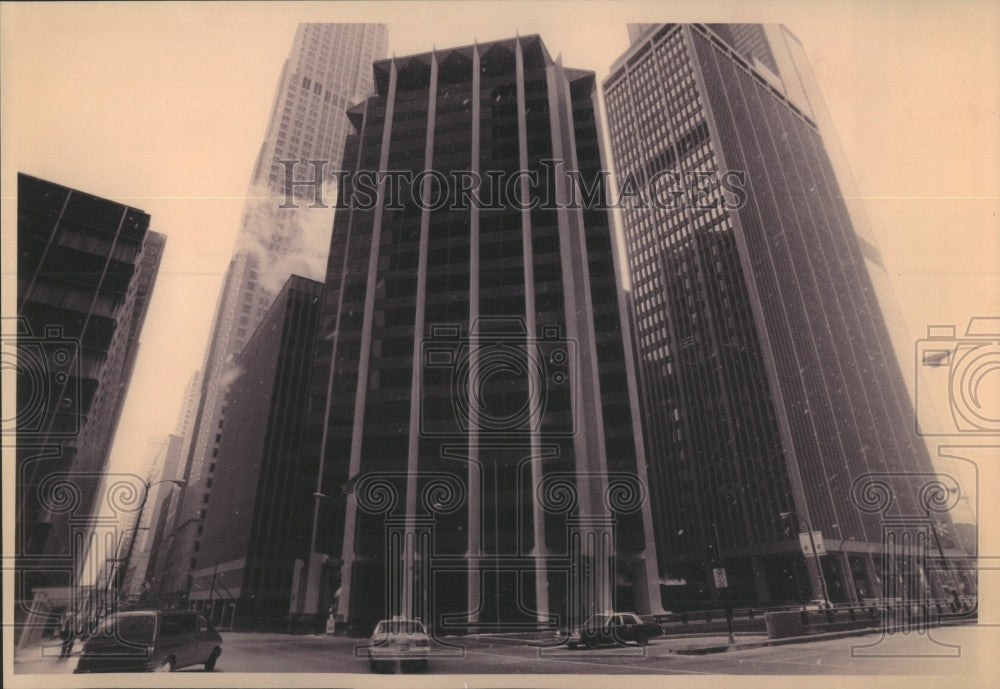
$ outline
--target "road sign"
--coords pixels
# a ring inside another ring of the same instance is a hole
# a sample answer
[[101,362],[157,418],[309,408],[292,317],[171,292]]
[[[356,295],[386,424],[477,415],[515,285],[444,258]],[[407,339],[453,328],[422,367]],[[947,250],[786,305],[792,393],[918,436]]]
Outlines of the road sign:
[[713,568],[713,572],[715,585],[716,588],[724,588],[728,587],[726,571],[724,568]]
[[811,540],[808,532],[799,534],[800,543],[803,553],[807,557],[815,556],[812,550],[812,544],[815,543],[816,554],[821,555],[826,555],[826,550],[821,531],[813,531]]

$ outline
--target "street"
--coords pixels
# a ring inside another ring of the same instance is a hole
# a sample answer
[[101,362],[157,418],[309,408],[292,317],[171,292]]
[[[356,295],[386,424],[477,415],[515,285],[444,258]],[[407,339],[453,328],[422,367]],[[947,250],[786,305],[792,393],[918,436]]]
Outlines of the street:
[[[454,646],[436,645],[427,674],[625,674],[638,675],[787,674],[980,675],[1000,637],[997,628],[958,626],[932,629],[933,641],[917,633],[891,635],[881,639],[879,634],[698,655],[681,655],[671,650],[725,643],[725,637],[675,639],[653,638],[647,647],[625,646],[570,650],[564,647],[538,647],[510,637],[486,636],[447,639]],[[223,653],[215,673],[347,673],[370,674],[365,654],[364,640],[333,637],[246,633],[224,633]],[[20,656],[15,663],[15,673],[71,673],[76,661]],[[740,643],[764,640],[763,636],[737,636]],[[852,646],[859,653],[877,654],[884,657],[852,657]],[[191,674],[205,674],[200,667],[182,671]],[[954,657],[929,657],[935,654]]]

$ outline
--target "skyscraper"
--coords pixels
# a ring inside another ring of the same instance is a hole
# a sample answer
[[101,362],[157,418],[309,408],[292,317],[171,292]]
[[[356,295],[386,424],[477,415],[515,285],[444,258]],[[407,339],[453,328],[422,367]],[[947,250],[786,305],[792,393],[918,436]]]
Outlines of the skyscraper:
[[230,387],[227,405],[227,421],[220,448],[220,460],[213,474],[214,492],[203,525],[201,569],[195,571],[190,600],[216,624],[241,627],[251,623],[260,630],[270,623],[274,629],[284,631],[293,589],[294,573],[307,557],[312,525],[312,508],[317,456],[299,453],[308,395],[311,365],[319,317],[322,283],[291,276],[234,364],[241,371]]
[[4,435],[17,433],[17,551],[19,558],[19,593],[29,594],[35,586],[68,586],[75,581],[87,554],[86,532],[101,509],[99,491],[137,355],[140,335],[167,238],[148,229],[150,217],[140,210],[24,174],[18,174],[18,278],[16,327],[4,327],[4,358],[17,363],[17,415],[4,421]]
[[[645,459],[633,410],[636,391],[608,211],[573,204],[571,179],[553,170],[575,171],[600,202],[604,196],[594,74],[554,62],[537,35],[380,61],[375,64],[376,95],[348,112],[356,132],[348,139],[343,166],[352,180],[377,179],[378,197],[373,203],[363,181],[345,183],[347,199],[334,224],[304,452],[321,456],[311,572],[324,560],[332,574],[310,581],[306,611],[329,610],[354,633],[366,633],[378,618],[398,614],[421,617],[439,632],[489,626],[555,624],[616,605],[648,612],[660,609],[645,484]],[[549,200],[543,205],[528,202],[534,193]]]
[[[316,278],[322,275],[333,211],[285,202],[286,172],[294,180],[311,179],[312,161],[339,161],[348,124],[343,110],[371,92],[371,61],[386,54],[388,38],[387,26],[375,24],[303,24],[298,27],[289,57],[282,71],[261,149],[252,173],[235,251],[223,282],[205,360],[203,380],[192,441],[185,461],[183,506],[175,517],[174,528],[204,516],[211,467],[218,455],[225,412],[225,390],[233,375],[232,358],[239,353],[267,310],[279,288],[293,272]],[[172,558],[177,572],[165,584],[170,591],[183,592],[189,588],[188,571],[195,567],[197,534],[190,530],[177,535]],[[311,200],[313,191],[307,186],[291,190]],[[325,175],[332,164],[318,166]]]
[[[890,303],[884,266],[860,210],[844,191],[848,183],[825,108],[799,41],[782,26],[753,24],[668,24],[630,32],[634,43],[613,66],[604,86],[615,165],[623,188],[643,190],[623,215],[634,306],[644,434],[647,443],[661,574],[690,584],[677,595],[691,596],[713,588],[711,569],[725,565],[734,595],[747,600],[854,599],[898,592],[897,580],[884,569],[893,557],[883,548],[883,515],[867,508],[864,486],[877,484],[892,495],[892,514],[928,516],[922,487],[938,481],[923,442],[912,431],[912,409],[880,302]],[[798,534],[826,541],[826,557],[803,557],[813,547]],[[941,575],[921,571],[938,586]]]
[[[136,541],[133,547],[132,561],[124,564],[128,569],[123,577],[122,594],[134,600],[148,593],[152,586],[152,574],[156,565],[156,543],[162,538],[163,524],[165,520],[165,508],[176,489],[169,481],[176,477],[184,439],[182,435],[171,434],[162,440],[150,442],[147,452],[155,453],[148,463],[149,469],[146,480],[151,487],[146,507],[143,511],[141,524],[134,532]],[[132,535],[135,521],[125,526],[126,539]],[[138,511],[130,515],[132,520],[139,518]]]

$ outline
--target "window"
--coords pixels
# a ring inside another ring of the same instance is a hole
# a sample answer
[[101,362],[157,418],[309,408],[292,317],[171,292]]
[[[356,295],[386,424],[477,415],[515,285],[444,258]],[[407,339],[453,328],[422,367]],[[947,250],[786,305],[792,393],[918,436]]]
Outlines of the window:
[[[172,615],[168,616],[164,615],[161,620],[159,637],[166,637],[177,636],[183,633],[179,616]],[[193,570],[195,560],[192,558],[192,568]]]

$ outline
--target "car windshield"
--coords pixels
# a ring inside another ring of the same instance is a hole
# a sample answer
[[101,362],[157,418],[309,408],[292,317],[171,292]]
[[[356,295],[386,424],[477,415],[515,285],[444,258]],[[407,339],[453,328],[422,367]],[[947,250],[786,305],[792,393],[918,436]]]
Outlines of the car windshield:
[[155,615],[123,615],[110,617],[99,628],[94,636],[114,636],[122,640],[133,642],[147,642],[153,639],[155,628]]
[[379,623],[374,634],[419,634],[426,633],[421,622],[409,620],[387,620]]
[[590,627],[603,626],[609,623],[610,617],[607,615],[594,615],[588,619],[585,625]]

